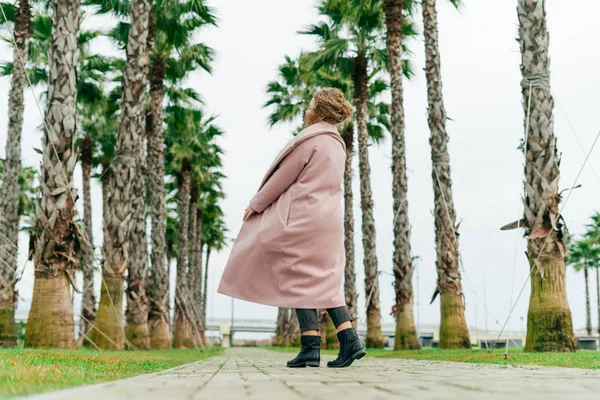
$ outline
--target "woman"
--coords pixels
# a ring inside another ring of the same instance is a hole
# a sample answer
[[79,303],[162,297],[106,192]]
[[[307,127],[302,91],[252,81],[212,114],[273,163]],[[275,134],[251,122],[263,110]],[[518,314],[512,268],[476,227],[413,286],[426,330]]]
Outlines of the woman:
[[341,350],[336,360],[328,362],[327,367],[346,367],[366,354],[363,345],[351,324],[352,319],[346,307],[342,287],[345,258],[343,235],[342,183],[346,156],[344,143],[335,127],[351,116],[352,108],[338,89],[326,88],[315,94],[305,114],[305,129],[289,142],[275,159],[262,181],[258,193],[254,196],[244,214],[244,222],[233,247],[217,292],[236,298],[277,307],[295,308],[300,327],[302,348],[297,357],[287,363],[289,367],[320,366],[320,339],[316,308],[326,308],[336,328]]

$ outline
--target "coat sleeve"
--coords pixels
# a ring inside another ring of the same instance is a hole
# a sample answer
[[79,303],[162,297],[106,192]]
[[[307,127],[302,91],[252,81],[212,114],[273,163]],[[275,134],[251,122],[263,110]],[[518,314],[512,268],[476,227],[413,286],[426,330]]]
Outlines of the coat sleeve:
[[313,146],[309,145],[310,139],[302,143],[282,160],[278,167],[267,181],[250,202],[250,207],[257,212],[261,213],[270,205],[278,199],[280,195],[286,191],[296,180],[304,168],[309,162]]

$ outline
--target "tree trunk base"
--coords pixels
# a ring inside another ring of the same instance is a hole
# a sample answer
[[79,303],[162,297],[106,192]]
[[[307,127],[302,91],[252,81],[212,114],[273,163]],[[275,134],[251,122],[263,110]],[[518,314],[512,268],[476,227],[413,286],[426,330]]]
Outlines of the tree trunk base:
[[366,337],[365,344],[367,348],[384,348],[384,338],[382,332],[379,309],[371,313],[367,312],[367,332]]
[[124,333],[123,308],[123,304],[124,284],[122,279],[104,278],[104,282],[101,285],[101,294],[96,319],[95,327],[88,336],[101,350],[123,350],[125,339]]
[[565,266],[563,258],[549,258],[539,261],[540,266],[544,272],[544,280],[536,269],[532,272],[531,283],[531,292],[528,319],[527,334],[525,348],[525,352],[572,352],[578,350],[578,343],[573,330],[571,314],[566,296],[565,281]]
[[91,349],[95,349],[95,348],[91,342],[84,336],[82,335],[84,334],[89,337],[89,336],[93,329],[93,325],[95,325],[95,315],[93,319],[89,319],[86,321],[82,320],[80,324],[84,324],[82,333],[78,340],[78,341],[84,348]]
[[461,294],[450,292],[441,294],[441,314],[440,337],[439,347],[442,349],[471,349],[471,344],[469,334],[464,313],[464,306]]
[[41,348],[76,349],[74,318],[72,308],[69,281],[63,273],[55,277],[35,277],[31,308],[28,318],[25,337],[25,347]]
[[170,333],[170,328],[168,322],[161,318],[155,320],[149,320],[148,327],[149,325],[150,345],[151,349],[160,350],[164,350],[172,348]]
[[128,341],[128,350],[150,350],[150,345],[148,324],[146,323],[139,324],[127,323],[125,330],[126,337]]
[[397,317],[394,341],[394,350],[416,350],[421,348],[421,345],[419,341],[417,331],[414,320],[414,304],[411,302],[405,304],[403,308],[399,313]]
[[332,320],[327,314],[326,317],[326,349],[339,349],[340,345],[337,336],[337,332]]
[[192,325],[187,320],[176,319],[174,323],[173,330],[173,349],[179,349],[194,348],[198,346],[198,343],[194,340],[195,338],[192,331]]
[[17,339],[15,319],[15,313],[14,304],[0,304],[0,348],[5,347],[3,348],[15,347],[17,344]]

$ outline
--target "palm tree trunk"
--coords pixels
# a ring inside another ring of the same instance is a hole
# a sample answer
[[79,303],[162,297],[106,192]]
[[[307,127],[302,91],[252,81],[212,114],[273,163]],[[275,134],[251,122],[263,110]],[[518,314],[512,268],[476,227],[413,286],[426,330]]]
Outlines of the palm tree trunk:
[[352,318],[352,325],[356,330],[358,321],[356,281],[355,266],[354,235],[353,193],[352,184],[353,177],[352,168],[352,164],[354,140],[354,127],[352,123],[347,123],[342,134],[346,147],[346,157],[344,175],[344,240],[346,261],[344,275],[344,287],[345,299],[348,310]]
[[[163,108],[165,63],[163,58],[155,54],[152,59],[150,75],[150,124],[151,129],[147,131],[148,139],[147,143],[148,163],[153,166],[148,172],[148,186],[150,198],[151,230],[151,275],[148,289],[149,305],[149,325],[151,349],[170,349],[171,345],[169,313],[169,280],[165,258],[166,244],[165,240],[166,232],[166,212],[165,208],[166,196],[164,182],[165,168],[164,151]],[[154,38],[156,11],[153,7],[149,24],[149,37]]]
[[131,21],[127,45],[127,59],[123,79],[122,98],[119,133],[117,139],[116,157],[113,164],[110,185],[110,216],[103,251],[104,262],[103,275],[103,288],[97,315],[97,328],[105,335],[102,335],[94,329],[92,340],[102,349],[124,349],[124,334],[122,312],[123,285],[129,257],[129,238],[133,217],[133,184],[137,172],[136,161],[142,145],[142,138],[145,126],[145,87],[147,83],[148,57],[147,39],[150,8],[150,0],[132,0],[130,9]]
[[197,267],[195,267],[197,272],[196,286],[193,293],[195,306],[197,307],[198,315],[198,323],[201,334],[203,343],[206,343],[203,309],[203,295],[202,291],[203,277],[203,273],[202,269],[203,265],[203,248],[202,231],[203,213],[202,209],[198,208],[197,214],[195,222],[197,235],[196,244],[197,248],[195,253],[197,258],[196,263]]
[[75,148],[76,131],[76,111],[77,89],[76,69],[79,58],[77,43],[79,34],[80,12],[80,0],[54,0],[51,41],[48,53],[49,66],[47,106],[44,118],[42,175],[40,181],[42,197],[37,201],[35,230],[31,239],[35,274],[35,279],[31,309],[28,318],[25,340],[25,347],[75,349],[74,324],[70,287],[77,265],[78,230],[73,219],[75,215],[73,171],[77,160]]
[[551,351],[576,351],[578,345],[572,326],[572,318],[567,299],[565,286],[564,237],[563,227],[558,214],[558,205],[561,197],[558,192],[559,164],[553,125],[553,100],[550,89],[548,48],[549,42],[544,4],[544,0],[518,0],[519,38],[521,50],[522,94],[525,116],[531,116],[525,125],[530,129],[526,132],[525,155],[525,193],[524,200],[526,235],[528,239],[528,255],[530,263],[531,285],[531,293],[528,316],[528,324],[525,350],[542,352]]
[[410,243],[410,226],[408,218],[407,180],[405,146],[405,130],[403,100],[402,31],[404,0],[386,0],[384,4],[387,30],[387,47],[389,58],[388,66],[391,79],[392,104],[391,111],[392,127],[391,131],[392,141],[392,157],[394,229],[394,248],[395,304],[392,311],[396,318],[396,329],[394,341],[394,349],[419,349],[421,346],[417,336],[417,331],[414,320],[414,312],[412,278],[414,269]]
[[14,31],[16,46],[13,50],[13,68],[11,86],[9,95],[8,114],[9,119],[3,180],[0,200],[0,235],[3,239],[0,243],[0,256],[5,262],[0,263],[0,347],[12,347],[17,344],[16,329],[14,317],[17,300],[17,293],[15,289],[17,278],[17,247],[20,218],[19,207],[19,174],[21,167],[21,136],[23,123],[24,103],[24,90],[26,83],[26,65],[29,49],[29,40],[32,34],[31,11],[29,0],[20,0],[15,22]]
[[598,322],[598,332],[600,335],[600,266],[596,265],[595,269],[596,269],[597,297],[597,302]]
[[278,307],[278,312],[276,324],[276,328],[274,342],[275,346],[283,347],[287,347],[285,344],[285,330],[287,322],[289,318],[289,308]]
[[[92,214],[91,189],[91,173],[93,158],[93,153],[92,148],[93,144],[91,136],[84,136],[81,146],[81,163],[82,171],[84,212],[83,219],[84,227],[89,243],[82,243],[83,263],[83,288],[81,317],[81,337],[90,333],[95,320],[96,312],[95,307],[94,276],[94,258],[93,237]],[[82,340],[86,346],[90,344],[87,340]]]
[[202,342],[203,333],[202,324],[200,317],[200,312],[201,306],[199,299],[201,283],[202,267],[200,256],[200,248],[199,233],[198,216],[199,181],[195,178],[191,180],[190,199],[189,226],[189,270],[188,274],[189,290],[189,305],[192,310],[192,314],[193,333],[197,338],[197,342]]
[[321,339],[320,348],[322,349],[326,349],[327,347],[327,323],[328,315],[326,310],[324,309],[321,309],[317,310],[318,315],[319,331],[319,332]]
[[207,302],[207,293],[208,275],[209,263],[211,251],[211,247],[207,245],[206,256],[205,268],[204,277],[204,282],[202,294],[202,310],[203,326],[206,326],[206,320],[207,312],[206,314]]
[[103,226],[103,235],[105,238],[108,234],[108,225],[110,218],[110,206],[109,202],[110,196],[110,189],[111,169],[109,163],[104,163],[102,166],[102,172],[100,177],[102,194]]
[[186,348],[195,347],[193,341],[189,294],[188,271],[189,266],[188,253],[189,220],[190,200],[190,174],[191,176],[189,161],[183,167],[180,173],[178,185],[178,205],[179,223],[177,265],[177,280],[176,287],[173,335],[173,348]]
[[589,273],[587,265],[584,269],[585,286],[586,300],[586,327],[587,337],[592,336],[592,330],[591,311],[589,283]]
[[125,333],[129,346],[134,350],[146,350],[150,349],[148,318],[148,299],[146,293],[145,285],[148,268],[147,234],[146,225],[146,199],[147,195],[146,184],[146,171],[144,145],[139,150],[136,165],[136,173],[133,185],[133,217],[129,240],[130,245],[126,292],[127,300]]
[[465,318],[461,278],[459,270],[459,251],[456,232],[456,215],[454,207],[448,149],[448,138],[445,125],[447,118],[442,96],[441,63],[439,54],[436,0],[424,0],[422,4],[424,28],[428,101],[431,153],[433,171],[432,175],[434,192],[434,212],[436,239],[438,281],[436,290],[441,296],[440,348],[448,349],[457,348],[470,348],[471,344]]
[[290,346],[295,347],[300,346],[301,342],[300,338],[301,334],[299,325],[299,321],[295,318],[293,309],[289,309],[289,316],[290,314],[289,322],[287,326],[286,336]]
[[148,133],[148,163],[154,167],[149,169],[148,180],[150,199],[151,227],[151,272],[150,287],[148,291],[150,304],[149,321],[151,348],[156,349],[171,349],[171,343],[169,321],[168,286],[169,285],[165,255],[166,218],[164,176],[165,172],[164,157],[163,109],[162,104],[164,96],[164,59],[155,57],[152,64],[150,89],[151,109],[151,129]]
[[337,336],[337,332],[332,320],[328,314],[326,313],[324,317],[325,319],[326,343],[326,349],[339,349],[340,344]]
[[362,219],[362,227],[364,258],[366,302],[367,325],[366,346],[370,348],[383,348],[384,342],[381,326],[380,301],[378,282],[378,271],[376,249],[376,236],[373,212],[373,202],[371,189],[370,170],[367,142],[368,136],[366,120],[368,91],[368,81],[367,60],[364,54],[360,54],[354,62],[353,80],[358,132],[359,164]]

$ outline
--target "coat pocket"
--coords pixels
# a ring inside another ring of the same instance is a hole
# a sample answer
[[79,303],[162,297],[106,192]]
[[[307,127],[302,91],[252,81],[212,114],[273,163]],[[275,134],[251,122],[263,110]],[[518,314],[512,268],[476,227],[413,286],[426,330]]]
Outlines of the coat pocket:
[[287,227],[290,221],[291,210],[292,208],[293,202],[293,198],[290,197],[289,203],[287,208],[287,212],[285,226]]

